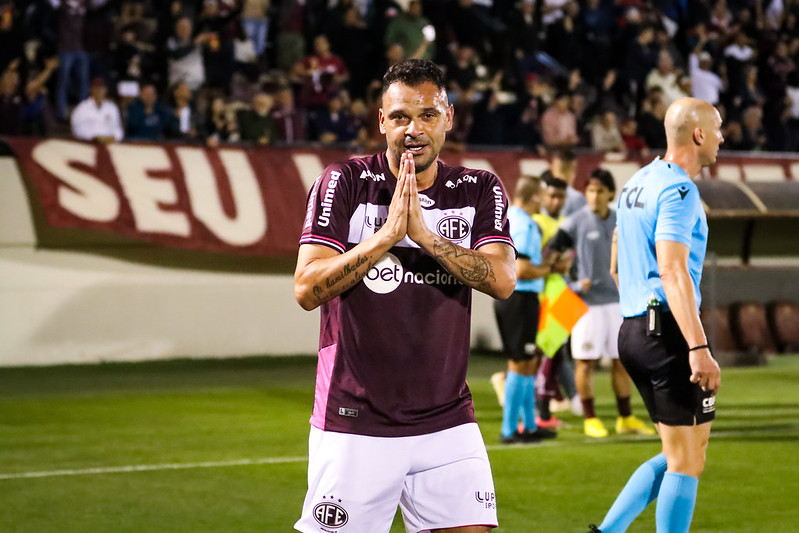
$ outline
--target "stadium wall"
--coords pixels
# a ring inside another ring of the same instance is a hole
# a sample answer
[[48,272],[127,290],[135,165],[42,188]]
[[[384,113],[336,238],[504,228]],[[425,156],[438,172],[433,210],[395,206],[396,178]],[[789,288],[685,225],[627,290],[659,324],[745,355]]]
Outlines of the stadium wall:
[[[324,165],[348,156],[345,151],[316,149],[238,148],[214,151],[195,146],[122,144],[104,147],[67,140],[7,139],[13,153],[0,159],[0,366],[37,365],[193,357],[224,357],[262,354],[279,355],[316,352],[319,312],[304,313],[294,301],[291,276],[307,190]],[[510,188],[521,173],[540,173],[548,163],[520,151],[444,154],[447,161],[496,171]],[[500,348],[490,298],[475,292],[473,315],[473,345],[485,349]],[[605,160],[598,154],[580,155],[578,186],[595,165],[608,166],[621,186],[643,162],[635,160]],[[764,301],[799,288],[797,270],[787,266],[752,293]],[[715,275],[717,294],[728,295],[757,273],[757,269],[721,266]],[[797,184],[790,173],[799,167],[793,159],[770,162],[785,183]],[[730,244],[753,230],[733,224],[724,230]],[[737,159],[728,166],[744,168]],[[778,243],[778,249],[799,255]]]

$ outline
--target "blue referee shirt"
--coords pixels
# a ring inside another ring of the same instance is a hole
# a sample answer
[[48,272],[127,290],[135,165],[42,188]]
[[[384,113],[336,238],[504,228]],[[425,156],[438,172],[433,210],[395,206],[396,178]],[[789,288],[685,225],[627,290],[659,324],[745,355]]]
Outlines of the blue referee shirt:
[[694,288],[697,304],[701,303],[700,283],[707,242],[708,226],[698,189],[683,169],[677,165],[658,158],[634,174],[619,194],[617,208],[618,246],[618,270],[621,313],[626,317],[640,316],[646,312],[647,302],[653,293],[665,310],[668,306],[658,268],[655,242],[660,241],[672,241],[684,244],[689,247],[688,269]]
[[[526,256],[534,264],[539,266],[542,262],[542,237],[540,229],[537,224],[530,215],[518,206],[511,205],[508,210],[508,218],[510,229],[510,234],[519,256]],[[515,291],[534,292],[541,293],[544,289],[544,278],[517,280]]]

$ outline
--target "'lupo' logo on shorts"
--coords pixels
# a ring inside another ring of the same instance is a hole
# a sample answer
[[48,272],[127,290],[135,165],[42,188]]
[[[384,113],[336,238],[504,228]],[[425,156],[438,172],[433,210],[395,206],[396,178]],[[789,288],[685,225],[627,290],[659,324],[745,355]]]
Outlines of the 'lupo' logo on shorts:
[[319,524],[327,527],[336,528],[344,526],[348,520],[348,514],[344,508],[340,505],[331,501],[323,501],[315,506],[313,510],[313,515],[315,519]]

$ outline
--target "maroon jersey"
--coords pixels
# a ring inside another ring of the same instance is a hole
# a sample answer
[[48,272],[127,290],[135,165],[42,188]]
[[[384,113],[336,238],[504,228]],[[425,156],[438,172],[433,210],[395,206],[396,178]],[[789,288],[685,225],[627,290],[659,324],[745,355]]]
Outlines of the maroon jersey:
[[[362,281],[321,307],[320,345],[312,425],[323,430],[386,437],[425,434],[475,421],[472,399],[465,380],[470,343],[471,289],[458,281],[430,255],[406,236],[378,261]],[[384,224],[397,182],[388,165],[385,152],[328,166],[309,192],[307,212],[300,244],[322,244],[343,253],[374,234]],[[434,185],[419,194],[426,224],[432,231],[461,246],[474,249],[494,241],[512,245],[506,219],[508,200],[500,180],[490,172],[450,166],[440,161]]]

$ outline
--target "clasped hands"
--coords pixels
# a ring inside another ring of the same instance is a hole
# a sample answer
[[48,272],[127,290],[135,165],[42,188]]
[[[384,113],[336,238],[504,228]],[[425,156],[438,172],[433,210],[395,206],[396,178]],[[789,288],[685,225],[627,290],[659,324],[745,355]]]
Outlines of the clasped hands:
[[392,245],[404,239],[406,235],[414,242],[422,246],[422,242],[432,235],[424,220],[418,192],[415,167],[413,156],[410,152],[404,152],[400,159],[399,170],[397,178],[397,185],[390,204],[387,219],[378,232],[382,232],[388,236]]

